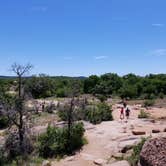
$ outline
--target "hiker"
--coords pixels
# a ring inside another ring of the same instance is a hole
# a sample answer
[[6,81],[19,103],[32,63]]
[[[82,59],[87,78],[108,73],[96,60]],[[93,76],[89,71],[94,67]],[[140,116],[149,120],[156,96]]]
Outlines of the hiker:
[[123,101],[123,105],[125,109],[127,106],[127,105],[126,101]]
[[42,105],[42,112],[46,111],[45,110],[45,102],[43,102]]
[[123,120],[124,118],[124,109],[125,108],[121,107],[120,114],[120,119]]
[[130,113],[130,109],[127,107],[125,111],[126,115],[126,119],[129,119]]

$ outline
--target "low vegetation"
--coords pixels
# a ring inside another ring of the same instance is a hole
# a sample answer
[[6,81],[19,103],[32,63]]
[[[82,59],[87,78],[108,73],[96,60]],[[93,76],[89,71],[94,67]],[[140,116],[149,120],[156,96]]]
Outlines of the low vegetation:
[[9,125],[9,121],[8,117],[4,115],[0,115],[0,129],[3,129],[8,127]]
[[154,105],[155,104],[155,100],[149,99],[150,100],[145,100],[144,103],[144,107],[149,107]]
[[[112,111],[111,107],[109,106],[105,103],[99,103],[97,104],[88,104],[84,107],[83,108],[80,106],[76,108],[73,112],[73,119],[74,121],[83,120],[88,121],[94,124],[98,124],[102,122],[102,121],[106,121],[113,120]],[[68,111],[65,109],[60,109],[58,112],[59,117],[64,121],[67,121],[68,115]]]
[[140,112],[140,115],[139,113],[138,118],[141,118],[139,119],[144,118],[149,118],[150,114],[146,112],[142,109]]
[[98,124],[102,122],[103,121],[108,121],[113,120],[112,111],[110,107],[109,105],[108,107],[108,105],[104,103],[100,103],[100,104],[95,105],[97,106],[92,106],[88,108],[87,109],[85,115],[86,113],[85,117],[85,121],[86,120],[94,124]]
[[61,156],[61,157],[64,155],[69,154],[74,151],[79,149],[83,146],[84,142],[84,137],[83,139],[84,131],[83,125],[82,123],[78,123],[73,125],[72,124],[70,140],[68,140],[68,128],[66,127],[62,128],[50,127],[50,125],[47,129],[47,132],[39,136],[39,144],[38,142],[39,155],[45,158],[49,158]]
[[127,158],[127,159],[131,166],[137,166],[138,163],[140,158],[140,154],[143,146],[147,140],[146,138],[142,138],[141,142],[139,143],[133,147],[133,152],[130,157]]

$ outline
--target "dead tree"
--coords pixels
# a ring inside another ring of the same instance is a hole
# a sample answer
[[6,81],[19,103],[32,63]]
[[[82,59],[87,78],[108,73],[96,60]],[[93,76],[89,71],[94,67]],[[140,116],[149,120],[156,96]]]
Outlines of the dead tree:
[[[70,99],[68,110],[67,117],[68,133],[68,152],[71,153],[71,146],[70,142],[71,138],[71,132],[74,119],[73,114],[75,108],[78,102],[80,93],[80,86],[77,81],[74,81],[71,86],[71,92],[69,96],[71,97],[71,101]],[[74,98],[78,97],[78,100]]]
[[17,111],[19,116],[18,117],[18,122],[14,124],[17,126],[19,134],[20,146],[20,148],[22,148],[24,136],[24,128],[23,111],[24,107],[23,109],[24,94],[22,93],[23,91],[22,82],[23,76],[29,72],[31,70],[32,66],[33,65],[28,64],[24,66],[14,63],[12,66],[12,71],[17,75],[18,79],[18,99],[16,99],[16,111]]
[[[26,143],[25,132],[25,127],[26,113],[27,113],[24,107],[25,96],[23,92],[23,79],[25,75],[26,74],[31,70],[32,66],[33,65],[28,64],[24,66],[20,65],[15,63],[15,64],[12,65],[11,70],[16,74],[18,81],[18,94],[13,98],[9,97],[11,96],[6,96],[6,94],[4,94],[3,98],[1,101],[1,105],[3,105],[3,109],[5,114],[7,115],[10,122],[11,126],[15,125],[18,131],[17,138],[18,140],[19,138],[19,153],[22,155],[28,151]],[[10,150],[11,137],[9,137],[9,138],[6,144]],[[17,148],[16,150],[18,150]]]

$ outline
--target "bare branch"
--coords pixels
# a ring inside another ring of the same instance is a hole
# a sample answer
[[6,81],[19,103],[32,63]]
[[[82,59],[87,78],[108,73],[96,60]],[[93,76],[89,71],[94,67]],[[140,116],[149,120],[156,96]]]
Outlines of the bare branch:
[[11,70],[16,74],[18,75],[16,76],[23,76],[28,73],[29,73],[29,71],[34,67],[32,65],[28,63],[27,65],[22,65],[15,63],[11,66]]

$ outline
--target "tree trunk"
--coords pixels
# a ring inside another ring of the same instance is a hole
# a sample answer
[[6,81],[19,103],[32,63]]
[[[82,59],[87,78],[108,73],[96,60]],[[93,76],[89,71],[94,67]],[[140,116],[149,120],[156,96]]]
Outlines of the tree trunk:
[[22,78],[20,74],[19,77],[19,88],[18,86],[19,90],[18,88],[19,92],[19,99],[20,103],[18,104],[21,104],[20,108],[18,112],[19,112],[19,133],[20,147],[21,152],[24,153],[23,144],[24,138],[23,123],[23,115],[22,108],[23,110],[22,105],[22,92],[21,94],[22,88]]
[[19,90],[19,98],[21,98],[21,90],[22,86],[21,88],[22,80],[22,79],[20,75],[19,76],[19,88],[18,86]]
[[68,112],[68,150],[70,154],[71,152],[71,147],[70,142],[71,138],[71,134],[72,120],[72,115],[74,104],[74,98],[72,98],[69,111]]

